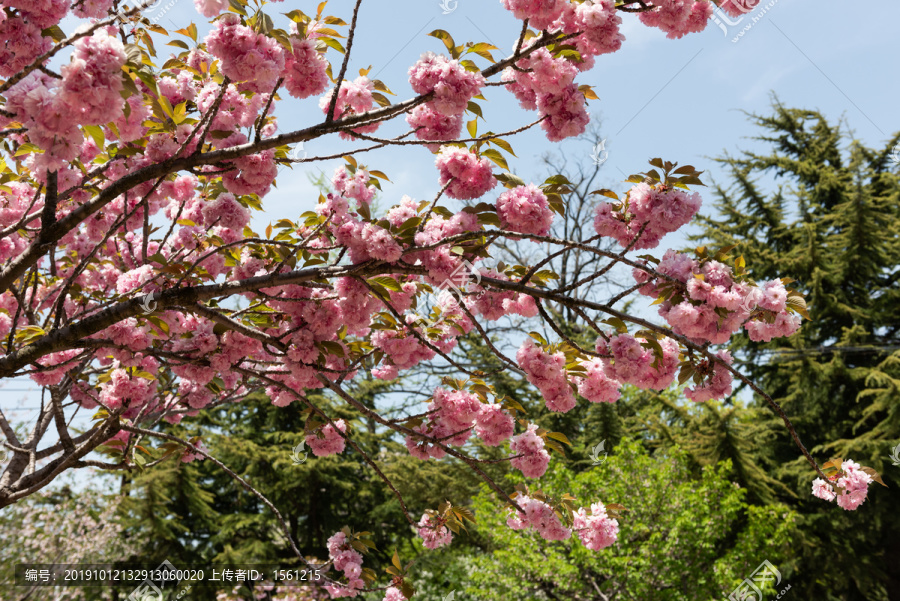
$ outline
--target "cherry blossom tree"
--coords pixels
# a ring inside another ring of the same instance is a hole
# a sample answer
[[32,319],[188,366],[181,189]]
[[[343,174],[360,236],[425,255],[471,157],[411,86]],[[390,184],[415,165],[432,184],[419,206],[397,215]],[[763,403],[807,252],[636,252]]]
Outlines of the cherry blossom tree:
[[[0,479],[0,508],[27,497],[72,469],[145,470],[165,460],[211,460],[256,494],[255,488],[207,452],[198,438],[183,440],[159,428],[262,389],[276,406],[305,405],[307,444],[317,458],[353,449],[381,476],[429,548],[447,545],[472,514],[445,501],[416,520],[372,458],[355,445],[352,423],[336,419],[310,401],[305,392],[324,388],[355,411],[404,438],[410,454],[423,460],[453,456],[479,474],[510,509],[509,526],[556,540],[575,536],[594,551],[615,543],[624,500],[551,498],[536,489],[508,492],[486,475],[468,444],[475,436],[489,446],[509,445],[511,466],[538,480],[567,438],[532,425],[517,400],[495,394],[490,373],[468,369],[452,357],[459,337],[481,336],[507,368],[524,373],[554,412],[566,413],[582,401],[615,403],[624,384],[655,390],[690,383],[684,395],[694,403],[727,397],[736,378],[769,402],[818,476],[815,493],[855,510],[878,474],[848,460],[819,466],[797,436],[784,410],[735,368],[724,344],[742,327],[753,341],[792,335],[808,316],[803,299],[785,278],[756,283],[730,248],[634,256],[690,222],[701,207],[701,171],[654,158],[648,171],[631,176],[624,196],[601,189],[590,239],[562,239],[549,234],[571,183],[560,174],[539,182],[523,181],[508,168],[513,134],[540,126],[550,143],[582,134],[590,120],[586,104],[597,96],[575,80],[600,57],[622,47],[622,18],[634,18],[674,39],[705,28],[715,6],[711,0],[501,0],[522,28],[507,57],[486,41],[458,45],[449,32],[434,30],[446,52],[426,52],[409,69],[410,99],[394,102],[387,82],[348,72],[362,0],[346,15],[310,14],[257,0],[194,0],[198,12],[213,23],[203,39],[194,23],[171,33],[114,0],[3,0],[0,24],[3,160],[0,184],[0,378],[28,375],[46,394],[29,435],[20,438],[0,413],[9,461]],[[348,394],[346,384],[362,371],[387,380],[430,361],[453,366],[460,378],[444,377],[423,413],[392,421]],[[372,200],[390,174],[360,161],[392,145],[413,145],[435,154],[437,194],[426,200],[405,197],[382,214],[373,214]],[[258,233],[252,228],[281,167],[344,157],[313,211],[284,216]],[[374,545],[366,533],[344,529],[328,540],[331,597],[351,596],[379,582],[363,564],[363,553]],[[535,331],[510,357],[490,341],[483,325],[512,315],[541,320],[558,338],[551,342]],[[480,99],[510,92],[533,117],[511,132],[479,132]],[[576,297],[572,290],[605,274],[615,265],[632,269],[635,287],[605,303]],[[547,263],[572,248],[602,258],[603,267],[562,288]],[[318,98],[322,118],[298,130],[278,133],[277,110],[287,98]],[[511,241],[544,246],[546,258],[524,265],[493,264],[492,247]],[[596,344],[584,345],[567,336],[543,305],[563,305],[595,332]],[[296,158],[295,145],[336,133],[348,146],[336,155]],[[616,308],[635,292],[660,306],[658,323]],[[410,575],[397,558],[384,599],[411,597]],[[716,0],[732,16],[750,10],[759,0]],[[379,137],[381,126],[398,121],[409,126],[401,136]],[[68,35],[59,25],[69,15],[86,21]],[[92,426],[75,431],[72,419],[91,410]],[[181,51],[165,59],[156,50],[161,40]],[[604,250],[598,241],[618,242],[617,251]]]

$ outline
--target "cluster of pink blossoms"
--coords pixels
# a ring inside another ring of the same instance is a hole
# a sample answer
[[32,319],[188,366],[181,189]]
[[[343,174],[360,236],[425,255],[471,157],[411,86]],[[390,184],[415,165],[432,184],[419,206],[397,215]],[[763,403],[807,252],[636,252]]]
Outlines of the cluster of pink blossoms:
[[572,531],[564,526],[559,517],[550,505],[543,501],[526,496],[519,496],[516,500],[517,504],[523,509],[524,513],[512,509],[512,514],[507,520],[507,525],[514,530],[534,529],[543,539],[555,541],[564,540],[570,538]]
[[[732,393],[732,374],[722,363],[713,363],[705,359],[701,364],[701,372],[712,372],[711,374],[707,373],[707,378],[701,385],[689,387],[685,391],[685,396],[695,402],[703,402],[708,400],[725,398]],[[718,358],[730,365],[733,359],[729,351],[723,350],[717,353]]]
[[534,70],[524,73],[509,67],[503,71],[502,81],[508,82],[506,87],[516,96],[522,107],[531,110],[538,110],[542,118],[541,125],[548,139],[554,142],[579,135],[584,132],[590,120],[584,95],[572,81],[575,75],[570,64],[564,59],[554,59],[542,49],[534,52],[535,57],[530,56],[518,61],[517,66],[524,70],[531,70],[534,64]]
[[327,544],[329,555],[335,569],[342,572],[348,580],[348,586],[329,584],[323,586],[332,599],[346,597],[356,597],[365,584],[361,577],[363,557],[360,553],[353,549],[344,531],[339,531],[328,539]]
[[554,216],[546,196],[541,189],[533,184],[529,184],[505,191],[499,197],[496,204],[497,214],[501,221],[502,228],[527,234],[544,235],[549,234]]
[[[372,109],[375,104],[373,93],[375,89],[374,83],[366,77],[361,76],[352,81],[346,80],[340,84],[339,90],[333,116],[336,121],[342,118],[365,113]],[[328,114],[333,93],[332,88],[320,98],[319,105],[324,114]],[[367,125],[363,125],[352,129],[353,132],[363,134],[374,133],[378,128],[381,122],[377,122]],[[345,140],[353,140],[354,136],[342,130],[338,135]]]
[[529,24],[536,28],[569,35],[579,34],[566,43],[575,44],[582,61],[573,62],[563,58],[553,58],[546,49],[539,49],[517,63],[518,70],[508,67],[502,75],[502,79],[524,108],[539,111],[544,120],[540,123],[550,141],[557,141],[583,133],[589,120],[584,95],[574,83],[575,73],[592,68],[595,56],[617,51],[625,37],[618,31],[622,20],[617,14],[613,0],[592,0],[582,3],[572,3],[562,0],[503,0],[504,5],[519,18],[529,18]]
[[540,478],[545,473],[550,461],[549,453],[545,449],[544,441],[537,433],[537,428],[536,424],[530,424],[525,432],[511,438],[510,447],[513,455],[522,455],[511,460],[511,465],[522,472],[527,478]]
[[[511,514],[507,520],[507,525],[514,530],[534,529],[544,540],[556,541],[571,538],[572,530],[564,526],[558,515],[549,504],[544,501],[527,496],[520,496],[515,500],[524,512],[511,508]],[[572,525],[584,545],[589,549],[598,551],[612,545],[618,539],[618,521],[608,516],[605,506],[599,502],[591,505],[589,514],[583,507],[574,512]]]
[[840,472],[830,478],[835,481],[840,493],[835,493],[833,485],[819,478],[813,480],[812,495],[827,501],[837,500],[837,504],[846,511],[855,510],[867,499],[868,485],[873,482],[872,476],[861,469],[860,465],[849,459],[842,461]]
[[270,92],[283,72],[285,65],[284,51],[276,39],[256,32],[252,29],[241,24],[240,16],[229,12],[217,20],[215,29],[209,33],[205,41],[208,52],[221,60],[220,71],[235,82],[242,82],[242,88],[257,92]]
[[606,373],[606,365],[600,358],[594,358],[589,361],[582,362],[581,366],[585,371],[585,377],[577,377],[573,380],[578,388],[578,394],[593,403],[604,402],[613,403],[621,397],[620,387],[621,383],[614,379],[609,378]]
[[560,15],[563,9],[563,5],[567,3],[566,0],[501,0],[501,2],[507,10],[511,11],[517,19],[522,20],[528,19],[531,26],[539,30],[547,29]]
[[452,531],[435,516],[424,513],[418,524],[418,536],[423,539],[423,545],[428,549],[435,549],[444,546],[449,545],[453,537]]
[[344,452],[346,442],[344,437],[338,431],[346,434],[347,426],[343,419],[334,420],[334,425],[330,424],[325,425],[318,432],[307,435],[305,439],[306,443],[316,457],[323,457]]
[[589,549],[598,551],[610,546],[618,539],[618,521],[608,516],[606,508],[601,502],[591,504],[589,515],[583,507],[576,511],[573,520],[573,526],[582,542]]
[[756,8],[759,4],[761,0],[722,0],[718,6],[730,16],[737,17],[750,12]]
[[[36,58],[50,49],[53,43],[52,38],[42,36],[43,30],[59,23],[68,11],[71,0],[7,0],[2,3],[11,14],[3,10],[0,19],[0,77],[11,77],[28,65]],[[112,0],[105,0],[106,9]]]
[[[734,280],[732,269],[719,261],[711,260],[701,263],[684,254],[668,250],[655,270],[683,284],[678,293],[670,296],[660,306],[659,313],[669,324],[675,333],[685,336],[699,343],[711,342],[717,344],[727,342],[733,333],[743,326],[752,341],[768,341],[776,337],[790,336],[800,328],[800,317],[787,309],[788,292],[780,280],[767,281],[758,287]],[[646,284],[639,289],[641,295],[657,298],[671,286],[671,282],[662,278],[653,279],[646,271],[637,268],[632,271],[636,282]]]
[[605,374],[610,381],[632,384],[642,389],[665,390],[674,380],[678,370],[680,349],[677,343],[668,337],[657,341],[662,350],[662,356],[659,360],[651,347],[644,338],[636,338],[629,334],[622,334],[611,337],[608,341],[601,337],[596,344],[596,351],[603,355],[611,355],[612,359],[602,358]]
[[355,263],[361,262],[371,259],[375,259],[387,262],[395,262],[402,256],[402,250],[389,231],[375,224],[352,220],[341,226],[336,235],[337,242],[348,247],[351,260]]
[[407,601],[406,598],[400,590],[395,587],[391,586],[386,589],[385,594],[383,601]]
[[46,151],[34,157],[35,167],[54,171],[64,166],[63,161],[71,161],[81,153],[83,137],[78,125],[104,124],[120,117],[123,113],[121,70],[126,58],[123,45],[105,29],[99,29],[91,36],[76,40],[72,61],[61,68],[62,80],[57,80],[39,71],[32,72],[8,91],[6,107],[29,131],[29,140]]
[[669,39],[678,39],[690,33],[702,31],[706,26],[713,13],[714,7],[713,3],[707,0],[658,0],[653,3],[658,8],[654,10],[640,13],[640,21],[646,25],[656,27],[666,32]]
[[549,410],[556,412],[566,413],[575,407],[576,401],[570,385],[567,379],[565,355],[561,352],[550,354],[545,351],[529,337],[522,345],[517,352],[516,359],[520,367],[526,374],[528,381],[539,389]]
[[496,186],[497,181],[493,176],[491,162],[485,158],[480,158],[467,149],[453,146],[448,146],[443,148],[437,156],[435,163],[439,171],[441,187],[447,185],[446,194],[452,198],[467,200],[479,198]]
[[286,54],[284,71],[285,75],[284,85],[292,97],[303,99],[323,92],[327,87],[329,82],[327,73],[328,63],[316,49],[315,44],[311,39],[292,36],[291,41],[291,52]]
[[370,176],[368,172],[364,169],[359,169],[351,176],[344,166],[339,166],[335,170],[332,180],[332,185],[338,193],[347,198],[355,200],[362,205],[366,205],[370,203],[374,197],[376,190],[374,185],[369,184]]
[[[514,434],[514,419],[498,404],[483,404],[476,395],[465,391],[448,391],[442,388],[437,388],[434,393],[433,400],[428,406],[428,421],[412,430],[438,440],[447,445],[463,446],[470,437],[473,427],[488,446],[497,446]],[[407,436],[406,445],[411,455],[421,459],[442,458],[446,452],[438,445],[423,439]]]
[[[448,116],[438,112],[425,104],[421,104],[415,107],[406,117],[407,123],[415,130],[417,138],[421,140],[428,140],[436,142],[454,140],[462,133],[463,120],[462,114]],[[430,144],[426,146],[435,153],[441,146],[437,144]]]
[[[456,60],[451,60],[444,56],[427,52],[409,70],[409,81],[414,91],[419,94],[434,93],[431,100],[415,107],[406,117],[408,124],[416,130],[416,136],[421,140],[446,141],[456,139],[462,130],[463,116],[470,99],[479,94],[485,81],[481,73],[468,71]],[[438,151],[438,144],[427,146],[433,151]]]
[[418,94],[434,93],[433,97],[425,104],[435,111],[447,116],[460,115],[466,110],[469,100],[478,94],[485,81],[480,72],[467,71],[458,61],[427,51],[409,70],[409,81],[414,91]]
[[495,270],[478,270],[479,282],[470,286],[470,291],[474,294],[466,298],[466,304],[474,315],[482,315],[486,320],[496,321],[507,315],[520,315],[524,317],[534,317],[538,315],[538,308],[535,299],[527,294],[513,291],[499,291],[487,289],[480,284],[480,277],[488,277],[500,280],[509,281],[509,277]]
[[655,248],[666,234],[675,231],[688,223],[698,211],[702,202],[699,194],[662,186],[652,186],[641,182],[630,189],[627,196],[627,213],[623,212],[622,205],[618,211],[614,203],[599,203],[595,210],[594,226],[597,234],[614,238],[624,247],[629,247],[639,234],[641,238],[631,247],[636,250]]
[[216,16],[228,7],[229,3],[228,0],[194,0],[195,7],[200,14],[207,18],[212,18]]

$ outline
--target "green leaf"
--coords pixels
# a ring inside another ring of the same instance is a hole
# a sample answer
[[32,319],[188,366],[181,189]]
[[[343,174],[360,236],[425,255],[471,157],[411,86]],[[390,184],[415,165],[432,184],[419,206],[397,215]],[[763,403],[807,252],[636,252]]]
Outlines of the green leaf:
[[482,156],[486,157],[502,168],[508,171],[509,167],[505,159],[501,153],[497,150],[491,148],[483,151],[481,153]]
[[39,326],[30,325],[19,329],[15,335],[15,341],[26,344],[43,336],[47,333]]
[[58,25],[54,25],[41,31],[41,37],[48,37],[52,38],[55,42],[61,42],[66,39],[66,35]]
[[319,38],[319,40],[323,42],[328,46],[336,50],[342,54],[346,52],[343,46],[336,40],[332,38],[328,37]]
[[455,43],[451,35],[446,30],[438,29],[431,32],[426,35],[440,39],[448,50],[453,58],[455,59],[459,57],[456,48]]
[[598,195],[610,198],[618,201],[619,199],[618,195],[614,191],[607,189],[599,189],[601,190],[596,190],[589,193],[592,195]]
[[557,432],[549,432],[546,436],[555,440],[557,440],[569,446],[573,446],[569,440],[563,433]]
[[179,29],[174,32],[191,38],[195,42],[197,42],[197,35],[198,31],[195,24],[191,23],[187,28]]

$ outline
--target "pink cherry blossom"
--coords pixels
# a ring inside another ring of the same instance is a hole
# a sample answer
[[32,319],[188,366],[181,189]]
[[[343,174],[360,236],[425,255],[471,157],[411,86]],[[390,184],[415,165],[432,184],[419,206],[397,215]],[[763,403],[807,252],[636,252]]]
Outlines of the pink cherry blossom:
[[383,601],[406,601],[406,598],[399,589],[392,586],[386,589],[385,594]]
[[293,97],[302,99],[322,93],[328,86],[328,79],[327,72],[328,64],[324,57],[316,50],[315,43],[309,38],[299,38],[295,36],[291,38],[291,52],[287,53],[285,60],[284,75],[285,75],[284,86]]
[[834,500],[836,496],[834,492],[833,486],[820,478],[816,478],[813,482],[812,491],[813,495],[823,500],[830,501]]
[[479,198],[496,186],[497,182],[492,173],[492,163],[486,158],[478,156],[464,148],[448,146],[443,148],[437,157],[435,162],[440,174],[440,182],[442,186],[449,184],[445,193],[452,198],[467,200]]
[[[715,363],[712,369],[712,373],[702,385],[687,388],[684,395],[689,399],[695,402],[703,402],[708,400],[721,399],[726,397],[732,393],[732,377],[731,372],[719,363]],[[727,351],[723,350],[718,353],[718,357],[730,365],[733,361],[731,354]]]
[[423,539],[423,545],[428,549],[434,549],[448,545],[452,541],[453,535],[449,528],[440,522],[437,518],[426,513],[422,517],[418,523],[418,536]]
[[216,16],[226,9],[229,5],[228,0],[194,0],[195,7],[199,13],[208,18],[212,18]]
[[436,111],[447,116],[460,115],[465,111],[469,100],[478,94],[485,81],[480,72],[467,70],[455,60],[450,60],[441,55],[426,51],[418,62],[409,69],[409,81],[416,94],[435,94],[428,103]]
[[560,15],[564,4],[567,3],[562,0],[500,0],[505,8],[513,13],[516,18],[521,20],[528,19],[531,26],[539,30],[548,28]]
[[346,433],[347,426],[343,419],[334,420],[334,425],[328,424],[322,427],[318,433],[308,434],[305,439],[306,443],[316,457],[322,457],[342,453],[345,447],[346,441],[338,432]]
[[[461,114],[447,116],[437,111],[426,103],[415,107],[406,117],[407,122],[416,132],[416,136],[421,140],[446,141],[457,139],[462,131],[463,119]],[[427,147],[433,151],[437,151],[440,145],[432,144]]]
[[674,39],[680,38],[687,34],[701,31],[705,28],[714,8],[711,2],[703,0],[660,0],[654,4],[657,8],[652,11],[640,13],[640,21],[646,25],[657,27],[666,32],[668,38]]
[[374,185],[369,184],[370,176],[368,172],[364,169],[359,169],[351,176],[344,166],[339,166],[335,170],[332,180],[332,184],[337,192],[348,198],[353,199],[362,204],[369,204],[375,195],[376,189]]
[[[375,103],[373,95],[374,83],[366,77],[360,76],[356,80],[343,82],[340,86],[334,112],[334,119],[339,120],[343,117],[348,117],[365,113],[371,110]],[[328,90],[320,99],[319,105],[324,114],[328,114],[333,92],[333,90]],[[353,128],[352,131],[363,134],[372,133],[378,129],[380,123],[376,122],[371,124]],[[342,139],[349,140],[355,139],[351,134],[342,131],[338,134]]]
[[507,524],[512,530],[534,529],[544,540],[565,540],[571,537],[572,531],[565,527],[552,507],[545,502],[528,496],[520,495],[515,499],[518,505],[523,509],[524,513],[511,508],[512,513],[507,520]]
[[657,341],[663,355],[657,358],[653,345],[643,338],[636,338],[628,334],[621,334],[611,338],[608,344],[602,337],[597,343],[597,352],[603,354],[611,354],[613,359],[603,359],[606,374],[609,378],[625,383],[629,383],[643,389],[664,390],[674,381],[679,362],[679,345],[668,337]]
[[[655,248],[665,235],[680,228],[689,222],[700,208],[702,202],[699,195],[674,188],[667,188],[640,183],[631,188],[628,193],[629,209],[625,216],[610,203],[600,203],[595,211],[594,227],[598,234],[611,237],[617,240],[621,246],[639,249]],[[640,239],[632,245],[633,240],[639,235]]]
[[611,378],[606,374],[605,365],[601,359],[595,358],[581,364],[587,375],[583,378],[575,378],[574,380],[578,387],[578,394],[593,403],[604,402],[611,403],[617,401],[621,396],[620,388],[622,384],[617,380]]
[[114,0],[83,0],[82,2],[74,3],[73,10],[74,15],[80,18],[102,18],[112,6]]
[[546,196],[534,183],[504,191],[497,200],[497,212],[501,222],[501,227],[515,231],[528,234],[545,235],[549,234],[554,216]]
[[522,472],[527,478],[539,478],[544,474],[549,464],[550,458],[549,454],[544,448],[544,440],[536,434],[537,426],[532,423],[525,432],[511,438],[510,445],[513,456],[522,455],[511,460],[511,465]]
[[336,585],[329,583],[323,586],[332,599],[344,597],[356,597],[361,589],[365,587],[365,583],[361,577],[363,556],[353,549],[344,531],[338,531],[327,540],[327,547],[329,555],[335,569],[342,572],[348,581],[346,585]]
[[213,225],[238,231],[239,233],[250,222],[250,216],[249,211],[240,204],[236,199],[234,195],[227,193],[223,193],[213,200],[203,205],[202,212],[203,226],[210,229]]
[[488,446],[497,446],[512,436],[515,430],[515,423],[513,417],[498,404],[483,404],[475,418],[476,426],[475,431],[477,436]]
[[520,367],[526,374],[528,381],[539,389],[545,400],[547,408],[552,411],[566,413],[575,407],[576,403],[574,395],[567,379],[565,370],[566,360],[565,355],[561,352],[549,354],[528,337],[517,352],[516,359]]
[[537,94],[536,105],[540,115],[546,117],[541,122],[541,126],[545,131],[547,139],[552,142],[558,142],[564,139],[577,136],[585,132],[587,125],[590,121],[590,116],[586,108],[586,100],[584,94],[572,83],[557,94]]
[[[284,70],[285,62],[284,52],[277,40],[256,32],[252,29],[241,24],[240,16],[232,13],[227,13],[216,21],[216,28],[205,38],[207,50],[214,56],[221,60],[221,72],[235,82],[244,82],[247,88],[256,92],[268,92],[272,90],[277,80]],[[210,11],[215,10],[215,5],[206,4]]]
[[605,506],[600,502],[591,504],[589,515],[583,507],[575,512],[573,520],[573,527],[584,545],[591,550],[598,551],[610,546],[615,543],[618,537],[618,521],[608,516]]

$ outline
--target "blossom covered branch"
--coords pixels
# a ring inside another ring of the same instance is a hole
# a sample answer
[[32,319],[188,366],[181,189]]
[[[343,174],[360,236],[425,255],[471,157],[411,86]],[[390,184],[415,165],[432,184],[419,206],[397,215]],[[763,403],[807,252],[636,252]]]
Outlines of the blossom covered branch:
[[[308,391],[327,390],[353,412],[394,433],[412,456],[424,461],[452,456],[477,473],[510,509],[508,525],[555,541],[577,536],[588,549],[600,550],[616,542],[621,504],[550,496],[528,487],[507,491],[484,472],[475,442],[503,450],[509,465],[528,479],[540,479],[567,437],[538,428],[519,401],[499,393],[488,374],[457,361],[458,343],[467,336],[480,337],[504,366],[518,370],[540,392],[548,412],[568,413],[581,402],[616,403],[624,386],[658,390],[681,384],[693,403],[726,398],[736,377],[768,401],[818,475],[814,494],[834,498],[846,509],[858,508],[874,475],[850,462],[821,469],[799,439],[783,409],[734,367],[725,345],[740,331],[756,342],[791,336],[809,316],[802,297],[785,278],[756,283],[731,249],[635,256],[689,223],[700,209],[700,171],[654,158],[648,172],[631,175],[625,195],[599,189],[587,240],[550,236],[573,185],[561,174],[530,183],[511,173],[514,135],[539,125],[550,143],[581,135],[590,119],[586,104],[597,96],[576,78],[622,46],[622,12],[675,38],[704,29],[715,5],[708,0],[643,2],[502,0],[523,28],[503,60],[486,41],[458,45],[447,30],[430,32],[446,53],[425,52],[407,71],[411,98],[393,104],[389,85],[363,70],[351,80],[347,73],[362,1],[355,2],[344,48],[341,17],[293,10],[277,19],[269,4],[234,0],[194,0],[200,14],[214,20],[202,41],[195,24],[171,33],[132,12],[114,16],[112,0],[2,0],[0,15],[0,126],[3,130],[0,199],[0,379],[27,375],[50,395],[25,441],[0,412],[0,428],[12,458],[0,477],[0,508],[39,490],[69,468],[148,469],[169,458],[212,461],[249,487],[195,441],[180,440],[157,427],[195,417],[200,411],[262,392],[277,406],[303,404],[305,442],[316,457],[358,452],[389,488],[428,549],[445,546],[474,515],[445,501],[416,520],[390,479],[354,439],[354,419],[339,419],[309,401]],[[434,382],[425,412],[392,421],[352,397],[346,386],[362,373],[390,381],[419,366],[441,366],[467,376]],[[377,215],[373,201],[389,175],[359,162],[361,154],[392,145],[417,145],[433,155],[435,190],[426,201],[405,196]],[[344,157],[312,210],[281,218],[258,233],[254,228],[282,165]],[[332,597],[355,596],[377,580],[362,564],[369,533],[344,529],[328,539]],[[511,93],[523,110],[538,112],[523,125],[501,134],[477,132],[485,93]],[[630,268],[636,285],[604,305],[573,293],[617,266]],[[549,327],[560,339],[552,344],[536,331],[513,342],[511,351],[492,341],[486,327],[513,317]],[[283,92],[296,101],[317,98],[320,120],[295,131],[276,133]],[[552,287],[559,275],[545,268],[555,256],[577,250],[591,257],[591,272]],[[333,134],[348,143],[346,153],[296,160],[289,146]],[[511,242],[548,247],[545,259],[511,265],[493,261],[501,247]],[[587,344],[572,339],[549,304],[570,308],[597,336]],[[658,306],[662,324],[639,318],[614,306],[633,292]],[[410,575],[397,559],[385,599],[411,596]],[[94,22],[66,37],[59,24],[69,13]],[[75,435],[68,428],[79,411],[94,412],[89,431]],[[722,0],[720,7],[737,16],[756,2]],[[161,61],[154,40],[162,39],[180,52]],[[377,137],[383,126],[403,120],[405,134]],[[70,61],[53,71],[48,61],[68,48]],[[144,438],[166,441],[140,456]],[[59,440],[39,448],[53,425]],[[617,253],[597,247],[597,241],[615,241]],[[115,457],[107,463],[91,455],[102,449]],[[282,521],[277,508],[250,487]]]

